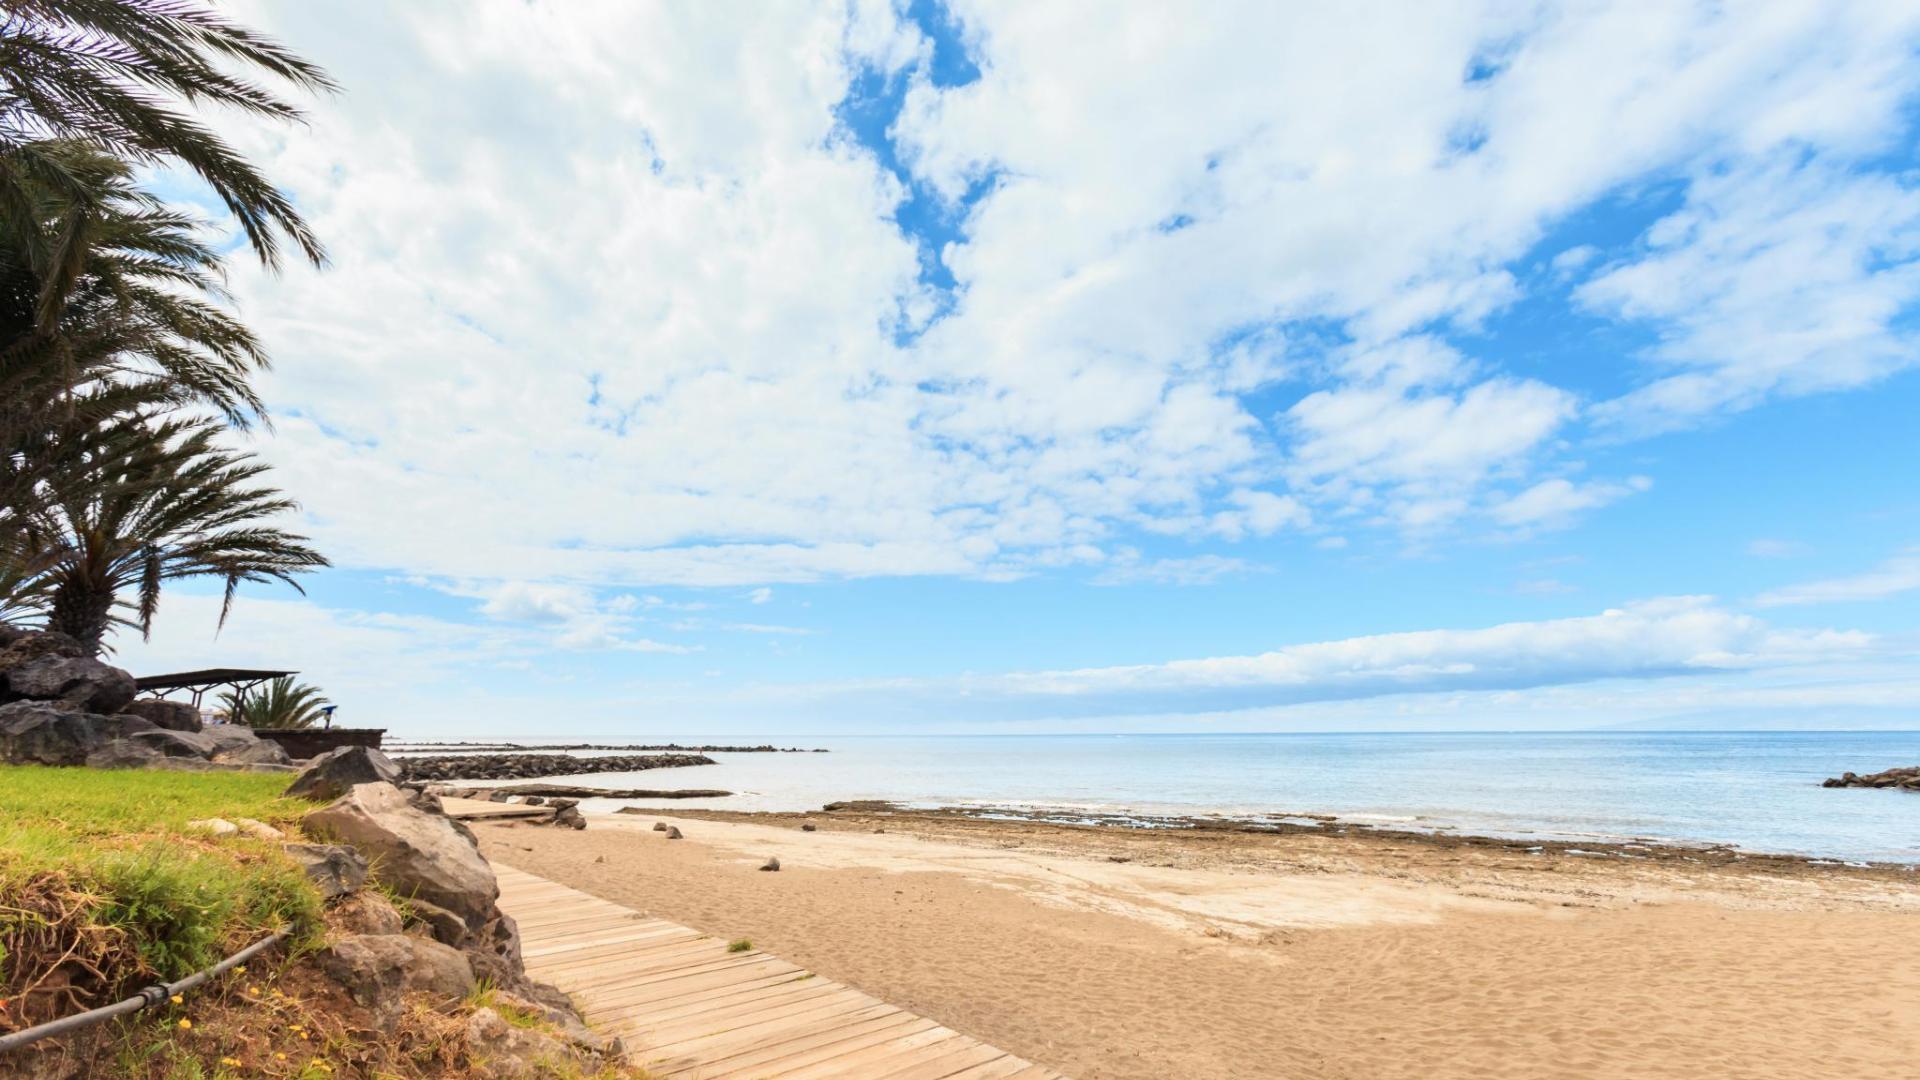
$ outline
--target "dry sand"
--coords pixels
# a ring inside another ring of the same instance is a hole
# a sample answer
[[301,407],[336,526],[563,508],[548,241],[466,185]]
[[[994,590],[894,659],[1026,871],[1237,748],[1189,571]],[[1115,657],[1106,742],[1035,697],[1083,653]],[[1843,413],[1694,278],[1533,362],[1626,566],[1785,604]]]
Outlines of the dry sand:
[[[1592,855],[1506,844],[1306,830],[1277,835],[1218,829],[1151,831],[978,820],[934,814],[702,815],[595,816],[586,832],[497,823],[475,826],[488,856],[666,919],[737,938],[1078,1078],[1833,1077],[1911,1070],[1920,1059],[1920,875],[1904,869],[1824,867],[1793,861],[1627,851]],[[678,823],[687,839],[669,842],[650,828],[656,819]],[[782,860],[779,874],[755,870],[771,854]]]

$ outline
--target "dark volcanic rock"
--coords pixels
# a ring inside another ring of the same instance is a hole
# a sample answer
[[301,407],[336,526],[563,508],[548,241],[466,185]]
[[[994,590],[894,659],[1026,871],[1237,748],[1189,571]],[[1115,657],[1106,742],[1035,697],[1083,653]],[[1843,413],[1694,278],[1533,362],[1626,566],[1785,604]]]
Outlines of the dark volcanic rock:
[[87,656],[87,650],[75,639],[60,632],[23,630],[8,627],[9,636],[0,648],[0,673],[9,672],[17,667],[46,656],[81,658]]
[[397,783],[401,778],[400,768],[382,752],[366,747],[348,746],[337,748],[313,759],[299,774],[284,794],[291,797],[302,797],[318,800],[339,798],[360,783]]
[[90,768],[109,769],[139,769],[152,768],[167,758],[161,751],[149,745],[128,739],[116,739],[89,753],[83,763]]
[[359,890],[367,881],[369,870],[368,862],[352,847],[326,844],[289,843],[284,845],[285,852],[304,869],[307,876],[319,889],[323,897],[330,900]]
[[399,1016],[404,994],[421,990],[446,999],[459,999],[471,991],[476,983],[467,956],[441,943],[404,934],[365,934],[345,937],[329,944],[317,957],[322,971],[342,985],[356,1002],[373,1010],[378,1017],[389,1020]]
[[1831,788],[1893,788],[1920,792],[1920,766],[1888,769],[1882,772],[1863,776],[1850,772],[1843,773],[1841,777],[1826,779],[1821,786]]
[[230,749],[219,750],[212,756],[215,762],[225,764],[261,764],[288,765],[292,760],[282,746],[270,740],[255,739],[250,742]]
[[179,731],[200,732],[203,726],[198,712],[190,703],[149,698],[132,701],[120,710],[121,714],[139,717],[160,728]]
[[5,680],[7,696],[12,699],[57,700],[69,702],[86,711],[107,714],[116,712],[132,701],[136,690],[132,676],[125,671],[91,658],[56,655],[41,656],[13,666],[0,674]]
[[103,718],[44,701],[21,701],[0,706],[0,761],[15,764],[80,765],[105,742],[97,725]]
[[532,779],[546,776],[625,772],[714,764],[713,760],[703,755],[675,754],[581,758],[551,753],[475,754],[405,758],[399,763],[407,780],[432,781],[485,779]]
[[215,742],[202,733],[158,729],[130,735],[131,741],[148,746],[169,757],[208,759],[214,754]]
[[217,724],[203,728],[203,733],[214,742],[215,754],[226,753],[246,748],[267,741],[259,738],[250,727],[240,724]]
[[402,790],[386,782],[358,784],[330,805],[306,815],[302,822],[308,834],[354,846],[371,863],[375,879],[406,897],[416,898],[452,910],[476,930],[495,915],[498,886],[490,865],[479,855],[471,832],[450,818],[419,809]]

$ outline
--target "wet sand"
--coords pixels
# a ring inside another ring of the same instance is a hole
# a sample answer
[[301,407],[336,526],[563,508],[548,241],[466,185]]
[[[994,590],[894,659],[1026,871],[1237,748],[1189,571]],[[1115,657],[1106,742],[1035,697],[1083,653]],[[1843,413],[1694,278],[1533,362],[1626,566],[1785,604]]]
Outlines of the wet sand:
[[[488,856],[652,914],[756,946],[1081,1079],[1185,1077],[1824,1077],[1909,1067],[1920,1053],[1920,873],[1896,867],[1850,868],[1716,852],[1580,848],[1328,830],[1127,829],[866,810],[804,816],[679,812],[594,817],[583,833],[515,823],[475,824]],[[687,839],[669,842],[650,828],[657,819],[679,824]],[[756,870],[769,854],[781,859],[779,874]]]

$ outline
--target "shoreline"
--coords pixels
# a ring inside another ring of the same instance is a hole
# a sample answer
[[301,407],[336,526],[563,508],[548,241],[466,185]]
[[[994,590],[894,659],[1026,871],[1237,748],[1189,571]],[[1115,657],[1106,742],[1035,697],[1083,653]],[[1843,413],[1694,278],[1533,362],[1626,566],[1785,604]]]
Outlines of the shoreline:
[[[658,812],[723,820],[788,820],[853,813],[894,817],[1018,822],[1101,829],[1219,831],[1234,833],[1366,835],[1446,846],[1494,847],[1521,853],[1546,852],[1621,859],[1676,860],[1716,864],[1739,862],[1920,873],[1920,853],[1912,859],[1855,859],[1829,854],[1751,849],[1732,843],[1640,835],[1580,834],[1547,830],[1478,831],[1468,826],[1440,822],[1424,827],[1397,820],[1390,824],[1319,811],[1157,813],[1033,803],[919,803],[879,799],[830,800],[817,810],[745,810],[678,805],[659,807],[634,802],[730,797],[733,793],[654,791],[642,797],[584,782],[599,774],[566,774],[566,796],[580,800],[583,814]],[[542,794],[498,786],[497,781],[474,778],[445,783],[503,796]]]
[[1819,873],[1864,871],[1920,883],[1920,863],[1880,860],[1848,860],[1799,853],[1750,851],[1726,844],[1701,844],[1644,837],[1570,840],[1541,837],[1506,837],[1444,829],[1412,829],[1373,825],[1328,814],[1283,814],[1267,819],[1221,815],[1064,814],[1047,810],[961,804],[919,807],[883,800],[857,800],[828,804],[819,811],[740,811],[691,807],[635,807],[615,812],[632,815],[656,814],[700,820],[781,825],[838,821],[867,825],[972,823],[979,826],[1030,825],[1091,832],[1286,837],[1331,837],[1401,843],[1443,849],[1471,849],[1508,855],[1584,858],[1608,858],[1655,863],[1688,863],[1716,867],[1744,867],[1755,870],[1799,870]]
[[[636,815],[589,815],[586,831],[475,821],[487,857],[717,936],[750,938],[757,947],[1081,1080],[1284,1075],[1333,1078],[1737,1075],[1781,1079],[1900,1067],[1920,1046],[1920,880],[1905,867],[1845,867],[1794,858],[1587,857],[1562,846],[1366,829],[1148,828],[1010,820],[963,811],[881,810],[871,806],[811,814],[655,809]],[[677,824],[682,841],[651,830],[655,820]],[[758,872],[769,855],[780,859],[780,873]]]

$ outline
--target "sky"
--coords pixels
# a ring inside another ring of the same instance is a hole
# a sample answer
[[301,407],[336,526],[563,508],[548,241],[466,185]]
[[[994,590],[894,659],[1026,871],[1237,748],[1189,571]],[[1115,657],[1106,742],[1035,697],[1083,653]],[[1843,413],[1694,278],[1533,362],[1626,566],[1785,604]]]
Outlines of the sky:
[[[184,585],[165,596],[151,642],[120,636],[118,660],[139,674],[219,665],[297,668],[340,706],[339,721],[421,736],[725,737],[940,733],[1920,726],[1920,8],[1910,3],[1273,5],[862,1],[818,4],[248,0],[233,12],[320,62],[342,84],[298,129],[211,118],[292,194],[330,250],[329,266],[268,272],[235,250],[233,294],[276,358],[264,388],[275,430],[247,439],[303,506],[298,523],[337,564],[293,589],[247,588],[218,634],[214,587]],[[228,228],[193,183],[163,174],[155,182]]]

